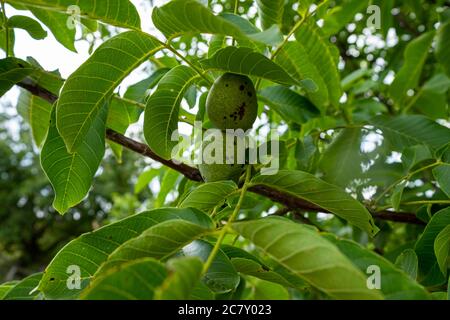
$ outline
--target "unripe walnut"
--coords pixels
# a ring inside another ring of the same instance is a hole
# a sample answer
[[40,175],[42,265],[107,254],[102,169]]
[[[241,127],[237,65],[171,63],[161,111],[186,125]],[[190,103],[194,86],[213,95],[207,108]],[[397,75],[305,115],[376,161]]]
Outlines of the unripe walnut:
[[206,108],[208,116],[211,122],[215,127],[223,130],[228,129],[241,129],[246,130],[251,128],[257,116],[258,107],[256,93],[255,89],[251,80],[246,76],[230,73],[225,73],[215,81],[209,92],[206,103]]
[[212,182],[226,180],[231,180],[238,182],[239,178],[242,173],[245,166],[246,155],[245,142],[244,137],[236,137],[233,135],[228,135],[217,129],[214,134],[214,138],[205,138],[202,144],[202,163],[198,165],[199,170],[201,175],[206,182]]

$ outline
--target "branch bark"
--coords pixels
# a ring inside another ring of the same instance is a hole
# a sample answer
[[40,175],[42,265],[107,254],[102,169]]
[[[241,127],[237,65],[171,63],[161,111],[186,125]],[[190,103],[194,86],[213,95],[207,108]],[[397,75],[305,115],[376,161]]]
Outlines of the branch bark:
[[[106,131],[106,138],[130,150],[159,162],[179,172],[189,179],[196,181],[202,181],[202,178],[198,170],[185,164],[161,158],[156,154],[146,145],[125,136],[109,128]],[[290,209],[294,210],[298,209],[308,211],[329,213],[329,211],[305,200],[289,195],[269,187],[261,185],[256,185],[249,188],[249,191],[266,197],[285,206]],[[379,212],[371,212],[372,216],[377,219],[414,224],[425,224],[416,217],[414,213],[398,212],[393,212],[384,210]],[[27,90],[32,94],[41,98],[53,104],[57,101],[58,96],[38,85],[31,80],[27,78],[16,84],[20,87]]]

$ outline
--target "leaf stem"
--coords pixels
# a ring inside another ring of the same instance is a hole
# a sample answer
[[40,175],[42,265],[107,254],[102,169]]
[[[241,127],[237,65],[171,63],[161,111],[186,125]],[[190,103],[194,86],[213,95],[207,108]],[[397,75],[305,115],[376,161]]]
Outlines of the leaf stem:
[[409,110],[418,100],[422,95],[423,93],[423,88],[422,88],[414,95],[416,96],[412,97],[408,103],[404,109],[403,107],[402,113],[405,114],[409,111]]
[[217,254],[224,239],[229,230],[231,224],[236,218],[239,212],[248,189],[251,174],[252,166],[248,165],[246,170],[245,179],[244,185],[242,186],[240,196],[238,202],[226,224],[222,229],[218,239],[207,260],[204,265],[202,274],[205,274],[209,269],[214,259]]
[[281,50],[287,43],[291,37],[298,29],[304,22],[308,16],[307,12],[294,26],[290,31],[286,37],[283,41],[275,50],[272,54],[270,58],[272,60],[278,55]]
[[376,204],[380,201],[383,196],[391,190],[398,184],[405,180],[408,180],[416,174],[426,170],[442,164],[442,160],[437,160],[437,161],[429,165],[423,167],[411,172],[397,180],[389,186],[374,200],[374,204]]
[[419,201],[414,201],[404,202],[400,204],[402,205],[411,205],[428,204],[450,204],[450,200],[421,200]]
[[[234,7],[234,14],[236,15],[238,11],[238,8],[239,0],[235,0]],[[232,46],[235,46],[236,42],[236,40],[233,36],[232,42]]]
[[[274,60],[276,56],[280,53],[281,49],[286,45],[291,37],[298,29],[304,22],[308,16],[307,12],[305,14],[294,26],[289,32],[288,34],[283,41],[275,50],[270,56],[270,60]],[[255,86],[256,90],[257,92],[259,88],[261,83],[261,78],[258,78],[258,79]]]
[[206,76],[204,71],[198,67],[193,63],[181,54],[172,46],[167,42],[165,42],[159,41],[163,47],[170,51],[178,57],[187,64],[199,74],[207,83],[211,85],[212,84],[212,80]]
[[9,47],[10,43],[9,36],[8,19],[6,15],[5,5],[5,1],[3,0],[1,0],[1,6],[3,18],[3,26],[5,30],[5,39],[6,43],[5,45],[6,53],[6,57],[9,57],[10,55],[10,49]]

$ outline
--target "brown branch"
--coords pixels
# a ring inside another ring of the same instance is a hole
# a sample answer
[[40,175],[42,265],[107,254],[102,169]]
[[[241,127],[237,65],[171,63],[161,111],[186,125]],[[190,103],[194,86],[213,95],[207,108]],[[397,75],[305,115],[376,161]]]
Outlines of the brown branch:
[[375,218],[383,220],[387,220],[397,222],[409,223],[412,224],[425,225],[425,224],[422,220],[418,219],[414,213],[402,212],[397,212],[385,210],[382,211],[372,212],[371,213],[374,218]]
[[[172,160],[167,160],[160,157],[156,154],[146,145],[125,136],[109,128],[106,131],[106,138],[114,142],[123,146],[128,149],[159,162],[181,173],[188,178],[195,181],[202,181],[202,178],[198,170],[185,164],[176,162]],[[255,185],[249,188],[249,191],[264,196],[293,210],[299,209],[305,211],[309,211],[329,213],[329,211],[316,205],[304,200],[263,185]],[[372,212],[373,217],[384,220],[415,224],[425,224],[420,220],[412,213],[405,213],[386,211]],[[58,96],[34,83],[30,79],[25,79],[18,83],[17,85],[27,90],[34,95],[38,96],[52,104],[58,99]]]
[[[330,213],[330,211],[326,209],[320,207],[314,204],[299,198],[288,195],[278,190],[262,185],[257,185],[250,188],[249,187],[249,191],[265,196],[276,202],[284,204],[288,208],[296,209],[296,208],[308,211],[321,212],[326,213]],[[378,219],[399,222],[422,225],[426,223],[417,218],[415,214],[406,212],[397,212],[385,210],[376,212],[369,210],[373,217]]]
[[41,98],[45,100],[51,104],[54,104],[57,100],[58,98],[59,97],[48,90],[35,84],[31,79],[27,78],[26,78],[21,81],[21,82],[17,83],[18,86],[28,91],[32,94]]
[[157,161],[181,173],[189,179],[196,181],[202,181],[202,178],[198,170],[185,164],[176,162],[172,160],[167,160],[162,158],[156,154],[146,145],[142,143],[138,142],[119,133],[113,130],[108,128],[106,131],[106,136],[109,140],[121,145],[128,149]]

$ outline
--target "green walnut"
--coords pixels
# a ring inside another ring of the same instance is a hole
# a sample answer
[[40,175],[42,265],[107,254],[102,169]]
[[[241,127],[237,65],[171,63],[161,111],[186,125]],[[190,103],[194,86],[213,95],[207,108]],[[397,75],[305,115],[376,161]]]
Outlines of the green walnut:
[[234,164],[201,164],[198,166],[201,176],[205,182],[214,182],[219,181],[230,180],[238,182],[240,176],[243,170],[244,165]]
[[225,73],[215,81],[209,92],[206,103],[206,108],[208,116],[211,122],[215,127],[223,130],[228,129],[241,129],[246,130],[251,128],[257,116],[258,107],[256,93],[255,89],[251,80],[246,76],[230,73]]
[[204,141],[202,145],[202,155],[203,153],[202,163],[197,166],[204,181],[209,182],[228,180],[238,181],[245,167],[246,151],[245,144],[243,150],[240,150],[237,141],[238,138],[234,137],[228,144],[225,137],[228,136],[219,130],[216,131],[217,136],[221,136],[220,140],[214,139]]

